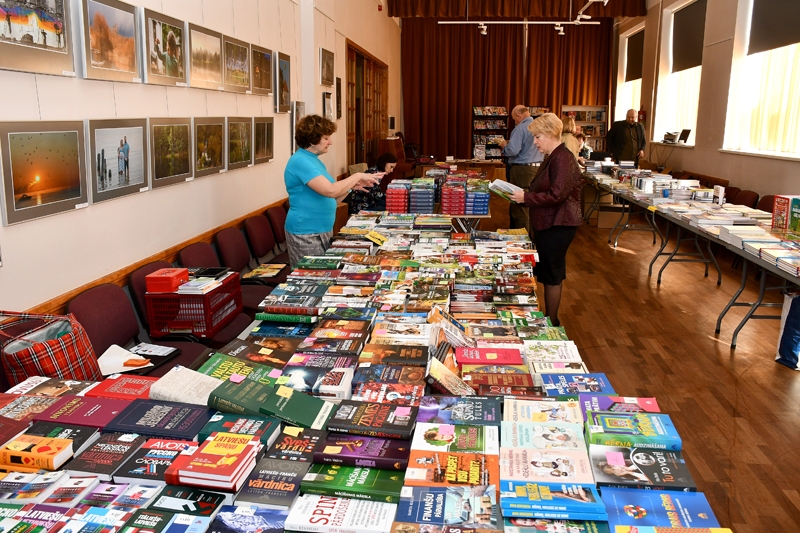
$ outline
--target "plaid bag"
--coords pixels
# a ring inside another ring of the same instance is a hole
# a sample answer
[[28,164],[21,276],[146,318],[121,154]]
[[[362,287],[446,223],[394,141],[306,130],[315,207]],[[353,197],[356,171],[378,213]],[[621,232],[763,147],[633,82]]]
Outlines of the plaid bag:
[[[31,376],[39,376],[86,381],[99,381],[103,379],[93,348],[86,332],[72,314],[66,316],[22,313],[7,311],[0,311],[0,317],[12,317],[13,319],[0,324],[0,356],[5,373],[11,385],[16,385]],[[31,320],[45,323],[11,336],[3,330]]]

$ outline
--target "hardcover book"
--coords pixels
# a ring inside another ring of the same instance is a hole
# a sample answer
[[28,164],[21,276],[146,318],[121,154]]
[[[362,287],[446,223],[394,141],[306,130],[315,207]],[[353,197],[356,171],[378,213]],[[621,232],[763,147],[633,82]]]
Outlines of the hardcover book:
[[659,413],[587,411],[586,434],[587,443],[611,446],[634,447],[653,449],[680,451],[682,446],[682,441],[672,421],[668,415]]
[[149,439],[121,465],[113,475],[114,482],[133,484],[142,483],[148,485],[162,486],[167,485],[164,476],[166,471],[181,453],[196,450],[199,445],[197,441],[189,441],[154,438]]
[[261,413],[278,418],[293,425],[313,429],[323,429],[332,413],[334,404],[296,391],[289,387],[280,385],[271,390],[260,409]]
[[9,394],[23,394],[31,396],[37,396],[58,397],[66,395],[72,395],[81,396],[87,391],[97,385],[97,382],[91,381],[80,381],[57,378],[53,378],[38,376],[31,376],[24,381],[6,391]]
[[602,394],[617,395],[604,373],[590,373],[588,374],[543,374],[542,377],[543,386],[548,396],[554,396],[584,393],[598,393]]
[[214,411],[205,407],[195,405],[164,401],[138,399],[134,401],[105,427],[104,431],[110,432],[135,433],[150,437],[157,437],[172,438],[180,440],[196,440],[197,434],[213,415]]
[[44,421],[92,427],[102,429],[132,403],[127,400],[115,400],[115,399],[83,397],[71,395],[67,395],[59,398],[57,402],[44,411],[34,416],[33,421]]
[[257,416],[244,416],[233,414],[217,412],[201,430],[198,435],[198,442],[203,442],[209,438],[212,433],[219,432],[223,432],[255,436],[260,440],[265,449],[269,447],[276,439],[280,431],[281,423],[278,419],[269,417]]
[[511,348],[505,349],[501,348],[497,349],[483,348],[457,347],[455,353],[456,360],[459,365],[468,364],[468,365],[485,364],[522,365],[523,361],[520,350]]
[[[16,420],[4,417],[0,417],[0,443],[5,443],[14,439],[24,433],[30,435],[44,436],[57,437],[57,435],[40,434],[40,432],[30,432],[28,421]],[[72,449],[76,449],[74,445]]]
[[310,335],[314,328],[314,324],[310,323],[286,323],[275,321],[264,321],[262,320],[260,324],[251,330],[243,340],[250,342],[257,342],[259,337],[284,337],[289,338],[304,339]]
[[423,450],[457,452],[470,452],[491,455],[499,455],[499,432],[496,426],[461,425],[422,423],[418,422],[412,441],[412,450]]
[[198,370],[199,373],[204,374],[215,379],[224,381],[229,379],[234,374],[245,376],[249,379],[270,387],[274,386],[281,371],[264,364],[254,363],[247,360],[219,353],[213,353]]
[[500,397],[509,396],[515,396],[525,398],[545,398],[542,388],[537,386],[533,387],[496,385],[478,385],[477,390],[478,394],[482,396],[496,396]]
[[424,394],[424,385],[410,385],[400,384],[378,383],[362,383],[357,385],[353,392],[353,401],[373,402],[377,403],[399,405],[418,406],[421,398]]
[[472,388],[477,390],[481,385],[498,386],[534,387],[534,381],[530,374],[497,374],[475,373],[462,373],[462,380]]
[[182,366],[177,365],[150,387],[150,399],[169,402],[178,402],[200,406],[207,406],[210,393],[219,385],[219,380]]
[[353,379],[353,383],[380,383],[395,384],[418,385],[424,385],[424,370],[420,367],[380,364],[364,363],[360,363]]
[[473,486],[417,487],[407,486],[402,489],[396,517],[392,529],[394,533],[409,532],[421,533],[422,529],[433,526],[442,531],[453,531],[456,527],[463,531],[481,531],[481,533],[502,533],[503,529],[496,500],[496,486]]
[[365,344],[359,356],[359,363],[386,364],[394,364],[406,366],[419,366],[423,367],[427,366],[429,355],[428,346],[422,346],[379,344],[373,344],[369,343]]
[[254,380],[245,379],[238,382],[229,380],[221,381],[217,387],[209,394],[208,406],[221,412],[246,416],[261,416],[260,408],[274,390],[272,386],[264,385]]
[[326,426],[329,431],[359,435],[410,440],[414,429],[418,412],[418,407],[343,400]]
[[147,438],[138,434],[112,433],[105,433],[94,443],[70,462],[67,469],[69,475],[75,477],[96,475],[101,481],[110,481],[113,474],[137,449],[143,445]]
[[294,503],[285,522],[285,530],[290,531],[304,531],[314,533],[373,533],[390,530],[397,508],[396,504],[317,495],[302,495]]
[[260,441],[249,435],[234,434],[221,432],[214,434],[186,459],[177,461],[169,468],[165,474],[167,480],[172,482],[173,476],[176,482],[180,479],[189,478],[227,482],[233,482],[240,476],[242,471],[254,458],[260,445]]
[[583,433],[583,426],[579,424],[574,424],[562,422],[521,422],[503,421],[500,428],[501,440],[501,446],[509,448],[561,449],[586,449]]
[[268,509],[287,510],[298,495],[302,478],[308,471],[310,463],[264,458],[259,461],[234,499],[236,504]]
[[98,485],[99,479],[95,476],[90,477],[70,478],[53,491],[42,503],[51,506],[57,506],[53,508],[72,508],[77,506],[86,495]]
[[166,485],[156,498],[149,506],[148,510],[159,511],[176,512],[198,516],[213,516],[218,507],[222,505],[225,500],[225,496],[219,493],[190,487]]
[[475,396],[476,392],[460,378],[437,359],[432,357],[428,362],[426,373],[426,381],[430,384],[432,388],[441,393],[459,396]]
[[78,426],[67,424],[61,424],[41,421],[35,423],[25,431],[25,435],[62,439],[68,439],[72,441],[72,449],[74,455],[78,455],[94,442],[100,437],[100,432],[95,428],[84,426]]
[[72,440],[45,437],[23,434],[0,447],[0,463],[9,467],[20,466],[26,468],[35,468],[49,470],[56,470],[73,456]]
[[[296,391],[303,392],[324,399],[349,399],[352,394],[352,381],[354,372],[352,368],[329,368],[293,366],[284,367],[283,375],[277,383],[291,388]],[[338,359],[349,359],[344,357]]]
[[494,425],[499,426],[501,419],[501,403],[498,399],[474,396],[465,398],[453,396],[446,396],[430,395],[422,398],[419,408],[419,413],[417,417],[417,422],[461,424]]
[[582,424],[584,420],[579,403],[575,401],[554,401],[542,400],[504,398],[503,421],[520,422],[541,422],[545,423],[564,422]]
[[324,440],[317,445],[313,455],[313,462],[320,464],[330,464],[376,468],[387,470],[403,471],[407,467],[410,450],[409,442],[393,439],[342,434],[338,433],[330,433]]
[[116,374],[106,378],[96,386],[85,392],[84,396],[95,398],[107,398],[131,401],[138,398],[148,399],[150,387],[160,378],[145,376],[141,376],[122,374]]
[[462,375],[475,374],[498,374],[521,375],[529,375],[530,371],[526,365],[498,365],[492,364],[476,365],[466,364],[461,366],[461,371]]
[[499,486],[497,477],[498,467],[498,456],[463,452],[446,452],[423,450],[412,450],[409,460],[409,467],[406,471],[405,486],[419,486],[488,485]]
[[500,448],[500,468],[501,492],[514,492],[515,488],[530,482],[543,483],[552,482],[555,477],[561,482],[585,485],[594,485],[590,461],[586,450],[541,450],[526,448]]
[[617,525],[640,526],[659,526],[687,528],[720,527],[704,494],[700,492],[687,492],[648,490],[640,490],[605,488],[602,492],[602,498],[607,510],[609,527],[613,530]]
[[597,445],[591,443],[589,450],[595,480],[598,485],[620,488],[633,488],[692,492],[698,490],[681,452]]
[[288,515],[288,510],[277,510],[260,507],[240,507],[227,505],[221,507],[213,521],[207,529],[208,533],[283,533],[285,529],[285,522]]
[[329,464],[312,464],[308,472],[302,479],[300,489],[305,494],[315,494],[344,497],[360,500],[380,501],[390,503],[397,503],[403,483],[404,475],[398,472],[366,467],[348,466]]
[[311,463],[314,459],[315,452],[318,446],[321,446],[328,434],[327,431],[300,428],[293,426],[285,426],[278,435],[275,441],[266,452],[265,458],[303,462]]

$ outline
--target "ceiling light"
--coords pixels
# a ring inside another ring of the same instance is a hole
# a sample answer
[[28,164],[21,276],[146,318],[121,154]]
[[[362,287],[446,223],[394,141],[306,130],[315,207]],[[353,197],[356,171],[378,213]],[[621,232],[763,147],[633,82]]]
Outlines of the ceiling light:
[[487,26],[485,25],[479,25],[480,32],[483,36],[487,35]]
[[558,27],[559,31],[558,35],[562,36],[565,35],[563,27]]
[[560,24],[556,24],[554,27],[555,30],[558,31],[562,31],[563,29],[563,28]]
[[591,15],[579,14],[578,13],[577,20],[587,20],[591,19]]

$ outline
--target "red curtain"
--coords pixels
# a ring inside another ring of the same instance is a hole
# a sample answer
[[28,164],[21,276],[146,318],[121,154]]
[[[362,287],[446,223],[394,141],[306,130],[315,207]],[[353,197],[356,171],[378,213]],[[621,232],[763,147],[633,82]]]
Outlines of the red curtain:
[[[579,10],[585,5],[585,1],[571,0],[388,0],[388,15],[392,17],[410,18],[415,17],[450,19],[467,17],[476,18],[514,17],[520,20],[524,18],[566,18],[573,19]],[[599,2],[593,3],[584,13],[595,17],[643,16],[647,14],[646,0],[611,0],[605,7]]]

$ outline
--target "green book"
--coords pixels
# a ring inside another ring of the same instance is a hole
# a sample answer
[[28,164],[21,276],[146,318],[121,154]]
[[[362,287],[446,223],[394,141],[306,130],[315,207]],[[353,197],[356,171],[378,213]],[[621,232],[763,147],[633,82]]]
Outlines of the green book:
[[294,425],[311,429],[324,429],[333,412],[334,404],[306,394],[285,386],[279,385],[273,389],[260,407],[260,412],[269,416],[273,416]]
[[253,380],[245,379],[239,383],[229,380],[224,381],[209,394],[208,406],[224,413],[229,413],[241,415],[262,416],[259,410],[263,402],[271,395],[272,387],[261,384]]
[[227,380],[233,375],[237,374],[241,376],[245,376],[249,379],[270,387],[275,385],[282,372],[267,365],[252,362],[246,359],[241,359],[220,353],[214,353],[208,359],[197,371],[201,373],[220,380]]
[[313,494],[394,503],[398,503],[404,479],[404,473],[400,472],[364,467],[358,467],[329,464],[313,464],[301,482],[300,491],[304,494]]
[[297,323],[312,323],[317,322],[318,317],[316,316],[305,315],[283,314],[260,312],[255,313],[255,320]]
[[161,533],[167,526],[175,515],[175,513],[163,510],[138,509],[133,515],[125,524],[120,533],[135,533],[144,530],[154,533]]
[[0,519],[5,518],[12,518],[23,508],[24,504],[13,504],[4,502],[0,502]]
[[266,449],[269,447],[276,438],[281,426],[281,421],[273,417],[253,416],[246,416],[235,414],[217,412],[201,430],[198,435],[198,442],[204,442],[209,438],[212,433],[219,432],[257,436]]
[[341,258],[334,256],[304,256],[295,266],[296,269],[334,270],[339,268],[341,264]]

